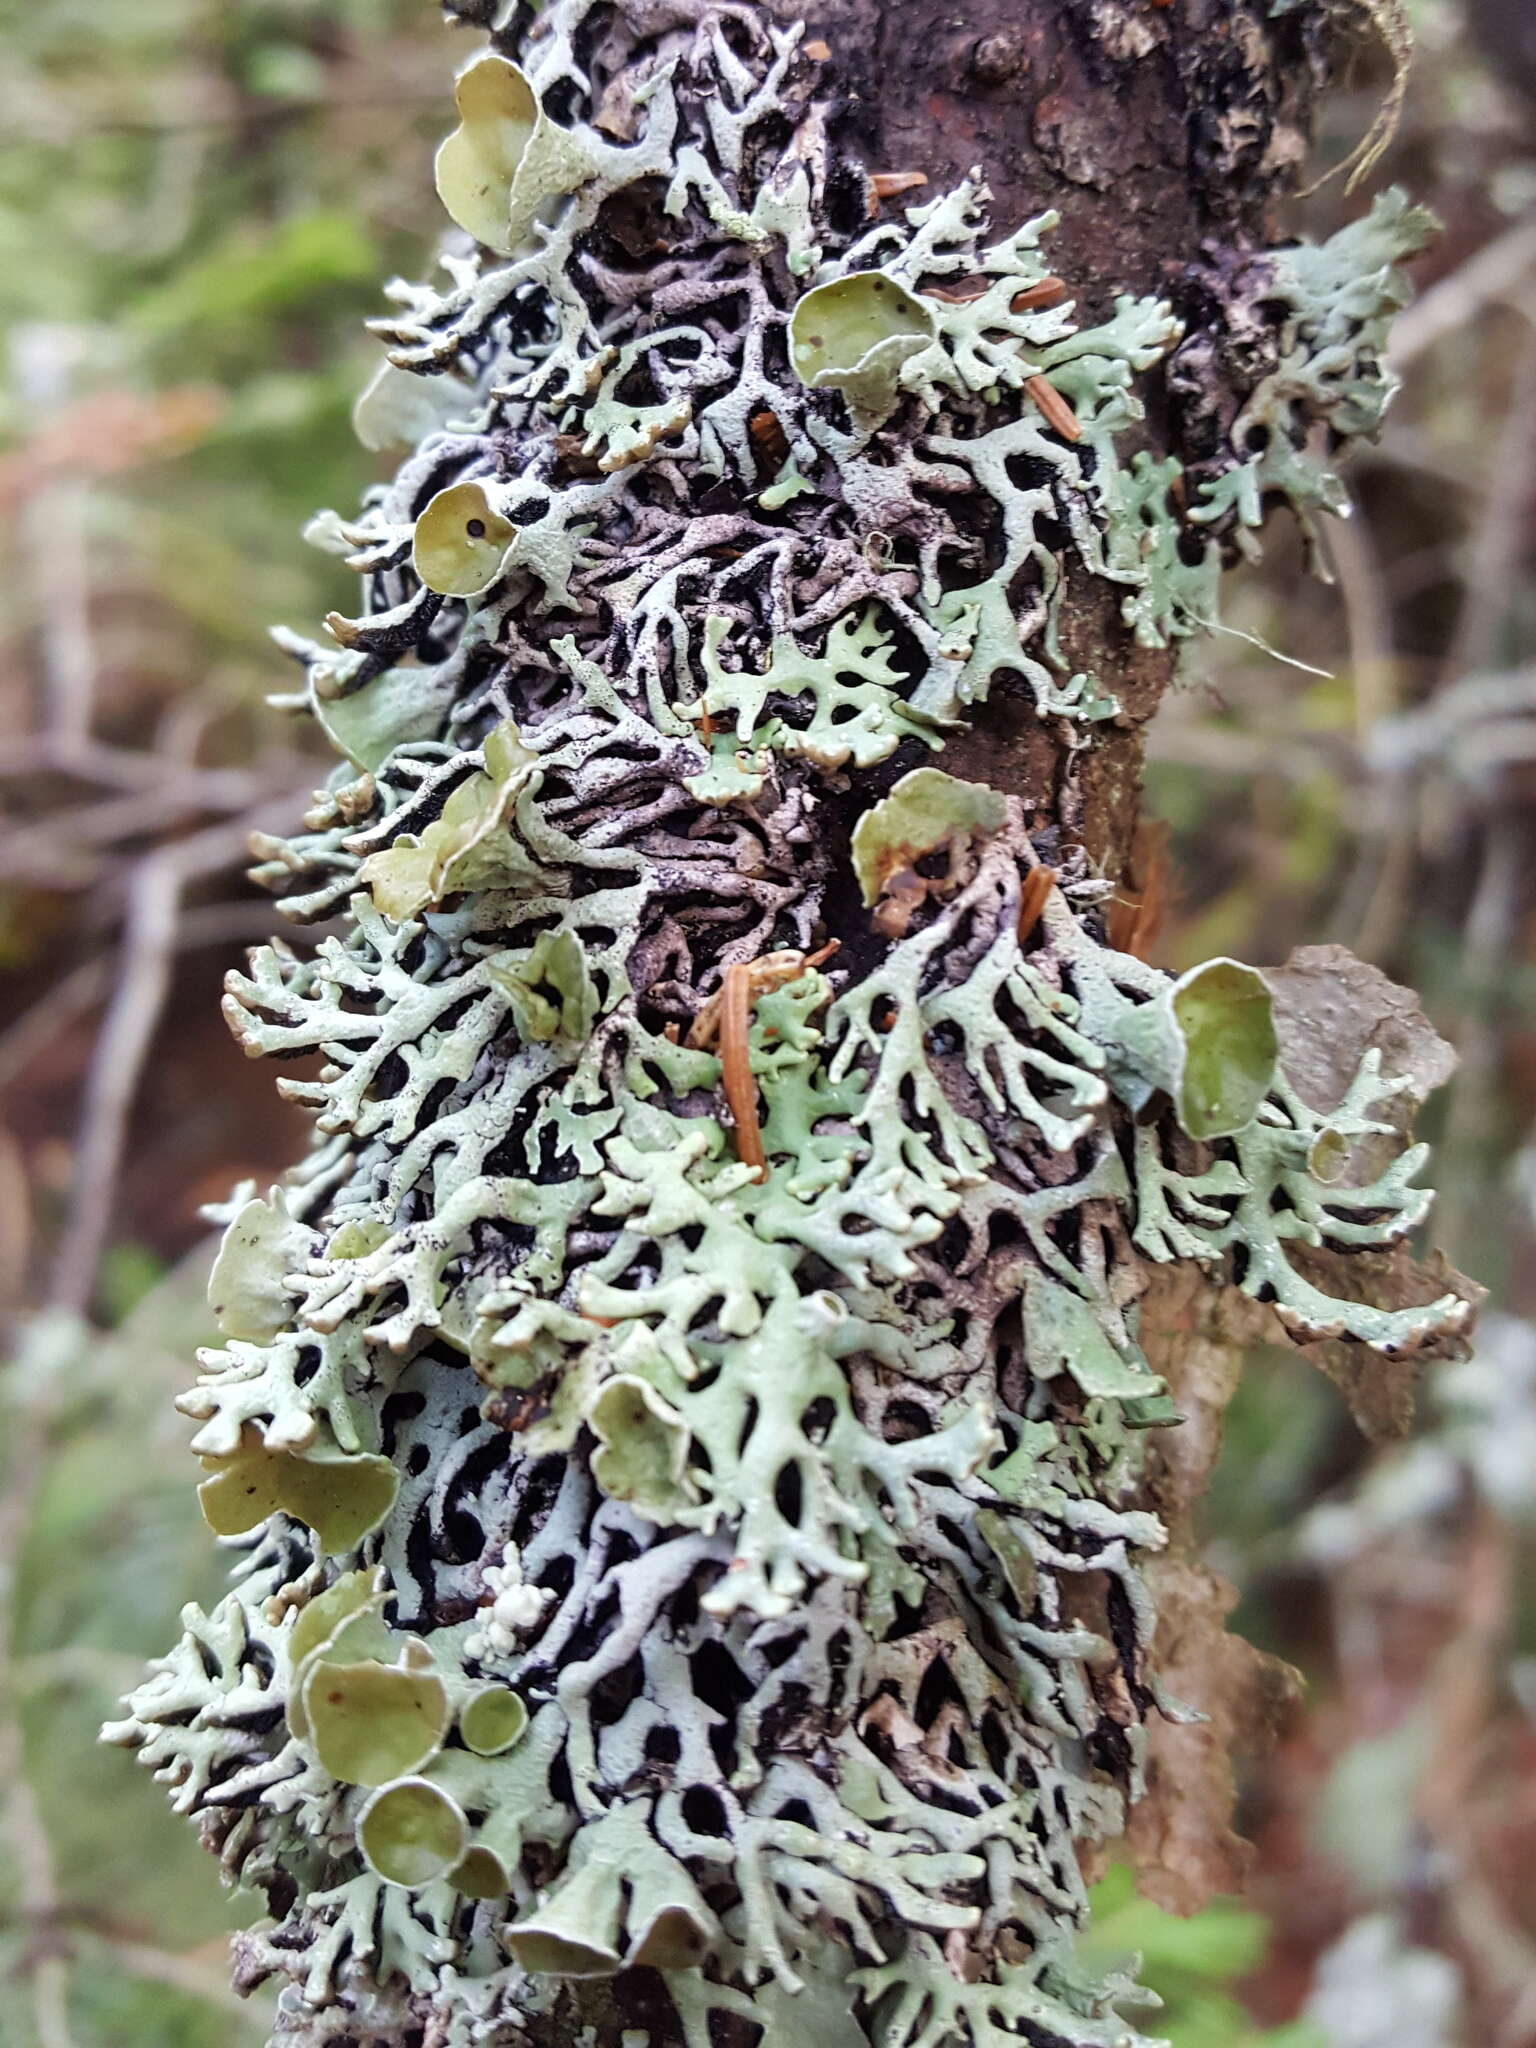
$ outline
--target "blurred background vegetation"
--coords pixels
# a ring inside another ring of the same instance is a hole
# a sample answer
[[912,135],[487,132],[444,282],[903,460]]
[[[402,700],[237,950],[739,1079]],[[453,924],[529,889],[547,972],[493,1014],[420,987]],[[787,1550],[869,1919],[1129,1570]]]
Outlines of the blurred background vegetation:
[[[0,512],[12,574],[0,599],[0,982],[0,1295],[28,1312],[0,1381],[0,1981],[0,2048],[243,2048],[264,2038],[264,2016],[226,1993],[223,1934],[243,1916],[157,1788],[92,1738],[119,1691],[222,1575],[197,1515],[173,1399],[204,1337],[202,1203],[282,1171],[304,1134],[218,1021],[219,979],[271,916],[243,875],[249,834],[290,824],[321,770],[312,737],[264,700],[287,682],[266,625],[309,626],[346,592],[335,565],[294,537],[318,506],[352,507],[371,470],[348,430],[348,404],[377,356],[361,327],[391,270],[418,271],[439,224],[428,168],[458,47],[425,0],[3,0],[0,19]],[[1431,1117],[1442,1197],[1435,1237],[1495,1295],[1474,1360],[1441,1374],[1408,1445],[1370,1450],[1326,1382],[1279,1355],[1251,1362],[1205,1517],[1210,1558],[1239,1588],[1238,1626],[1306,1674],[1307,1700],[1274,1753],[1246,1769],[1243,1823],[1258,1846],[1250,1897],[1178,1922],[1106,1876],[1092,1942],[1105,1959],[1140,1951],[1178,2048],[1523,2048],[1536,2041],[1536,1095],[1536,109],[1536,31],[1527,0],[1415,0],[1421,59],[1385,166],[1446,222],[1396,346],[1405,388],[1380,447],[1353,468],[1360,517],[1327,533],[1334,583],[1314,583],[1289,532],[1231,581],[1228,634],[1198,650],[1154,734],[1149,807],[1170,826],[1175,891],[1160,956],[1176,968],[1217,950],[1274,963],[1296,944],[1337,938],[1418,988],[1463,1066]],[[1323,159],[1342,160],[1382,104],[1391,66],[1366,51],[1324,115]],[[1294,209],[1295,230],[1323,235],[1363,205],[1334,180]]]

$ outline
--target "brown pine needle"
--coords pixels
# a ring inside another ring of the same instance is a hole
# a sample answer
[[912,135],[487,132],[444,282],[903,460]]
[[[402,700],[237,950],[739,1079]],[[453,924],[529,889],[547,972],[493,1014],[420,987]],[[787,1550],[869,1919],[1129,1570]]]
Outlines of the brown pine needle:
[[926,186],[929,181],[927,174],[919,171],[871,174],[871,186],[876,197],[883,200]]
[[762,1144],[757,1105],[757,1088],[750,1069],[749,1034],[756,999],[795,980],[833,956],[841,947],[834,937],[808,956],[793,948],[768,953],[753,961],[734,963],[726,969],[720,990],[703,1005],[688,1033],[687,1044],[703,1051],[717,1047],[722,1069],[722,1086],[735,1124],[738,1158],[756,1169],[759,1180],[766,1178],[767,1164]]
[[1017,935],[1021,945],[1032,935],[1057,880],[1057,871],[1047,866],[1036,866],[1026,873],[1021,888]]
[[749,1045],[752,963],[736,962],[725,970],[719,1019],[719,1040],[723,1090],[734,1121],[737,1156],[742,1163],[754,1169],[759,1180],[766,1178],[767,1166],[758,1113],[757,1088],[750,1066]]
[[1015,296],[1010,303],[1014,313],[1043,309],[1058,304],[1067,295],[1068,287],[1063,279],[1052,275],[1038,281]]
[[748,428],[755,447],[776,463],[782,463],[789,454],[788,440],[782,424],[771,408],[760,408],[749,417]]
[[1026,379],[1024,388],[1034,400],[1051,428],[1067,441],[1076,442],[1081,438],[1082,428],[1073,409],[1043,374],[1036,373]]

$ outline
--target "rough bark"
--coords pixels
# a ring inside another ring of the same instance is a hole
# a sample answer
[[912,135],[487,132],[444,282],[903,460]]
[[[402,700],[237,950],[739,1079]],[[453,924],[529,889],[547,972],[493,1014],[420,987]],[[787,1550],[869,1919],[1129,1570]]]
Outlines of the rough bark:
[[[924,0],[847,0],[811,7],[773,0],[780,20],[804,19],[826,42],[849,95],[848,121],[871,170],[924,172],[937,193],[979,165],[1003,221],[1059,212],[1052,257],[1091,317],[1104,316],[1122,292],[1166,296],[1196,334],[1208,309],[1202,277],[1205,262],[1229,263],[1276,240],[1278,202],[1295,186],[1307,148],[1313,100],[1325,81],[1332,30],[1324,7],[1309,5],[1278,17],[1260,0],[987,0],[935,9]],[[1085,755],[1063,748],[1059,733],[1039,721],[1021,685],[996,693],[946,753],[946,767],[1013,790],[1114,879],[1124,872],[1135,834],[1145,727],[1174,676],[1176,651],[1140,647],[1119,616],[1114,589],[1073,569],[1064,606],[1063,642],[1073,662],[1114,676],[1125,711]],[[1153,373],[1146,445],[1182,453],[1180,423]]]

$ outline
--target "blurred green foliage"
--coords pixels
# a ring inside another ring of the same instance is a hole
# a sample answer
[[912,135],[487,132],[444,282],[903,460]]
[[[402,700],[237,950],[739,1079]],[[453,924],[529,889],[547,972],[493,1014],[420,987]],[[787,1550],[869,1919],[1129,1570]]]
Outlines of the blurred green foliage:
[[[69,2018],[75,2048],[243,2048],[264,2038],[260,2006],[236,2016],[225,1991],[224,1935],[250,1917],[252,1902],[222,1893],[215,1868],[153,1781],[95,1738],[151,1645],[169,1638],[183,1602],[216,1598],[225,1573],[188,1488],[184,1429],[170,1407],[196,1345],[215,1335],[203,1298],[207,1259],[199,1255],[151,1285],[117,1329],[105,1332],[45,1320],[35,1326],[27,1351],[0,1376],[0,1487],[33,1496],[11,1595],[10,1680],[30,1794],[46,1838],[71,1958]],[[0,1972],[16,1975],[0,2005],[0,2048],[36,2048],[18,1906],[23,1864],[0,1858]],[[11,1461],[31,1454],[40,1429],[47,1454],[31,1475]],[[120,1255],[118,1284],[143,1280],[142,1255],[130,1277]]]
[[[193,694],[206,720],[201,757],[242,763],[268,745],[305,743],[262,700],[289,681],[265,634],[274,619],[309,627],[348,587],[334,562],[299,545],[298,528],[319,504],[354,505],[371,469],[349,430],[349,403],[378,356],[362,328],[392,267],[418,268],[440,221],[429,174],[430,147],[447,119],[454,45],[425,0],[47,0],[5,0],[0,15],[6,145],[0,156],[0,465],[15,504],[42,503],[54,447],[67,474],[85,479],[103,731],[140,743],[149,720]],[[254,1907],[221,1891],[216,1867],[149,1777],[95,1737],[146,1656],[175,1636],[182,1603],[216,1599],[227,1569],[200,1519],[175,1394],[190,1382],[196,1345],[210,1339],[199,1261],[166,1276],[153,1254],[129,1241],[109,1253],[102,1280],[107,1332],[39,1325],[26,1358],[0,1372],[0,1486],[31,1500],[11,1596],[9,1699],[64,1921],[45,1943],[69,1954],[67,2020],[74,2048],[249,2048],[266,2037],[265,2014],[228,1993],[225,1937]],[[19,1893],[32,1880],[8,1839],[0,1856],[0,2048],[38,2048],[30,1974],[39,1950]],[[0,603],[0,629],[13,638],[32,629],[24,577]],[[19,961],[48,937],[22,924]]]
[[0,11],[6,70],[7,147],[0,155],[0,321],[12,359],[0,403],[0,435],[20,447],[93,393],[136,396],[152,436],[157,405],[196,391],[206,417],[118,487],[111,448],[102,450],[91,538],[112,559],[112,583],[155,615],[139,624],[138,645],[190,631],[215,663],[214,686],[249,707],[285,680],[264,639],[275,618],[310,625],[346,588],[337,566],[287,539],[318,504],[353,505],[370,469],[349,430],[348,406],[378,355],[360,323],[380,306],[380,283],[393,267],[415,267],[440,222],[428,169],[431,144],[444,122],[455,45],[423,0],[138,0],[130,7],[7,1]]
[[1144,2016],[1143,2031],[1171,2040],[1174,2048],[1327,2048],[1319,2031],[1304,2022],[1267,2030],[1255,2027],[1232,1988],[1262,1963],[1270,1941],[1265,1918],[1229,1900],[1218,1900],[1190,1919],[1178,1918],[1137,1896],[1131,1870],[1117,1865],[1092,1889],[1093,1922],[1084,1945],[1085,1957],[1102,1969],[1139,1956],[1141,1981],[1162,2000],[1162,2010]]

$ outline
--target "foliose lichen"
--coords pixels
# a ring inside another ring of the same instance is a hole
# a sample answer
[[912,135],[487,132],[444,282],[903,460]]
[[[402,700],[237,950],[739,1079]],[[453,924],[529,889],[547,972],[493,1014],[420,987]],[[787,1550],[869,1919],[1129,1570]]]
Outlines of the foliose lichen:
[[[1079,853],[1035,846],[1021,798],[944,772],[944,737],[1007,676],[1084,743],[1115,706],[1111,679],[1067,670],[1056,628],[1067,575],[1109,578],[1146,641],[1209,618],[1220,549],[1270,493],[1328,503],[1310,429],[1360,430],[1384,396],[1378,330],[1410,232],[1391,205],[1345,246],[1272,258],[1289,307],[1244,414],[1176,512],[1177,463],[1135,451],[1139,379],[1181,341],[1168,305],[1130,298],[1088,327],[1046,265],[1049,216],[998,235],[980,177],[884,220],[838,132],[803,32],[701,7],[664,10],[609,76],[583,67],[585,0],[554,0],[520,50],[500,36],[464,70],[438,183],[459,225],[442,286],[393,286],[388,365],[359,402],[363,440],[410,450],[354,521],[324,515],[310,532],[360,573],[363,605],[319,643],[283,636],[306,673],[302,699],[345,757],[295,837],[264,842],[261,873],[294,919],[348,918],[305,959],[276,942],[229,979],[229,1022],[250,1054],[319,1062],[278,1087],[314,1116],[316,1145],[282,1190],[233,1202],[210,1293],[226,1339],[189,1395],[209,1523],[241,1546],[234,1590],[154,1668],[116,1725],[239,1882],[266,1890],[275,1924],[242,1939],[241,1983],[279,1978],[282,2040],[513,2042],[583,1979],[659,1971],[651,2006],[700,2048],[723,2015],[829,2048],[1131,2043],[1127,1981],[1089,1982],[1073,1961],[1082,1844],[1114,1833],[1139,1787],[1153,1617],[1138,1565],[1162,1532],[1132,1501],[1142,1430],[1177,1416],[1136,1342],[1141,1259],[1196,1259],[1231,1272],[1297,1329],[1408,1349],[1462,1308],[1384,1311],[1318,1293],[1286,1249],[1387,1244],[1423,1215],[1416,1147],[1360,1187],[1343,1170],[1394,1085],[1368,1065],[1336,1111],[1314,1112],[1285,1083],[1262,978],[1229,961],[1175,979],[1108,945],[1102,884]],[[876,933],[857,973],[828,941],[857,889]],[[827,828],[869,784],[852,839]]]

